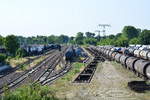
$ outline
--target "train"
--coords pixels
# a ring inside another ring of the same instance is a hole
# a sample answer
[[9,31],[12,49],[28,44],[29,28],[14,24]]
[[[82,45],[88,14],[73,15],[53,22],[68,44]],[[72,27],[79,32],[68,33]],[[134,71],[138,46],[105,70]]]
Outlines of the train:
[[28,56],[32,56],[39,55],[43,54],[45,51],[53,49],[59,49],[60,51],[61,45],[57,44],[48,44],[46,45],[31,45],[21,46],[23,47],[20,47],[26,51]]
[[65,53],[65,60],[70,62],[74,60],[72,59],[76,56],[74,47],[72,46],[68,47],[68,48]]
[[84,57],[84,58],[88,57],[88,54],[85,52],[84,51],[81,47],[75,46],[77,47],[73,46],[70,46],[66,51],[65,56],[65,60],[68,61],[74,61],[72,60],[76,57]]
[[148,46],[147,48],[145,45],[141,47],[134,46],[136,47],[131,46],[133,47],[124,48],[126,47],[121,47],[107,46],[98,46],[101,48],[106,49],[117,52],[122,53],[122,54],[136,57],[147,60],[150,60],[150,47]]
[[[133,55],[135,55],[137,56],[133,56],[125,54],[121,52],[121,49],[116,48],[112,46],[101,46],[93,48],[96,49],[100,52],[101,52],[103,56],[111,60],[115,60],[116,62],[121,63],[124,67],[124,68],[128,69],[133,72],[138,76],[144,78],[145,80],[149,80],[150,78],[150,63],[149,59],[150,61],[148,54],[149,54],[149,50],[148,52],[140,53],[144,51],[142,50],[139,52],[135,51],[134,50]],[[146,57],[146,59],[142,59],[144,58]],[[139,54],[137,55],[135,54]]]

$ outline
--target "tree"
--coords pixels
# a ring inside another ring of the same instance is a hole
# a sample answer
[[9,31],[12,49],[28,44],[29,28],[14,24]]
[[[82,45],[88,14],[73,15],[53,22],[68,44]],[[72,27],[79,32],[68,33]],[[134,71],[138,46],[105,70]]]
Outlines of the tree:
[[60,35],[58,38],[58,43],[64,44],[62,43],[68,43],[69,39],[69,37],[65,35]]
[[21,48],[20,48],[16,51],[16,55],[19,57],[23,57],[27,56],[27,54],[26,50],[25,50]]
[[115,39],[117,39],[122,36],[122,33],[117,33],[115,37]]
[[56,36],[52,35],[50,36],[48,36],[48,43],[52,44],[56,42],[57,38]]
[[120,46],[123,47],[121,46],[126,47],[128,46],[128,38],[123,35],[119,37],[116,42],[115,41],[116,46]]
[[96,45],[97,41],[95,38],[87,38],[84,40],[85,44]]
[[94,38],[95,34],[96,33],[86,32],[85,34],[87,38]]
[[84,37],[82,32],[78,32],[76,37],[75,40],[76,44],[82,45],[83,43],[83,41]]
[[5,39],[5,46],[7,51],[14,56],[15,56],[16,52],[16,51],[19,47],[19,44],[16,36],[12,35],[8,35]]
[[75,37],[70,37],[69,39],[69,43],[74,44],[75,44]]
[[143,30],[139,37],[140,41],[141,44],[145,45],[149,45],[150,43],[150,30]]
[[139,33],[137,29],[135,27],[131,26],[126,26],[122,29],[124,30],[122,31],[124,36],[126,36],[129,40],[133,38],[138,37],[138,33]]
[[139,38],[134,38],[130,40],[129,43],[130,44],[140,44]]
[[115,37],[115,35],[110,35],[108,36],[110,39],[114,39]]
[[115,45],[115,40],[114,39],[106,38],[105,39],[101,39],[101,41],[96,44],[100,45]]
[[4,39],[1,35],[0,37],[0,46],[2,46],[4,42]]
[[1,63],[5,62],[6,56],[5,54],[0,54],[0,63]]

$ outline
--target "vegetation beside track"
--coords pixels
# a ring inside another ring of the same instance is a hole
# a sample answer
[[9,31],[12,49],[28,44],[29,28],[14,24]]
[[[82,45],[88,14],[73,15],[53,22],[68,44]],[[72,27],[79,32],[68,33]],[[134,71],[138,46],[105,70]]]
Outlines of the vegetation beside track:
[[[29,85],[24,85],[17,89],[12,92],[11,91],[7,91],[3,94],[3,98],[0,99],[3,100],[59,100],[61,99],[57,99],[60,97],[58,95],[67,89],[73,88],[72,87],[72,86],[70,87],[69,85],[75,78],[84,68],[84,64],[83,63],[75,62],[74,64],[73,62],[72,68],[68,73],[58,80],[53,84],[49,86],[42,86],[38,84],[32,84],[34,85],[28,84]],[[63,100],[65,99],[64,97],[60,100]]]
[[9,63],[10,66],[15,67],[20,64],[25,62],[29,59],[25,58],[7,58],[6,62]]
[[31,62],[28,64],[26,64],[22,65],[20,71],[23,71],[35,66],[37,64],[44,60],[47,56],[48,58],[48,55],[44,56],[41,56],[41,57],[37,59],[32,62]]
[[50,90],[48,86],[42,86],[38,84],[33,84],[35,85],[28,84],[30,85],[21,86],[23,87],[19,88],[12,92],[10,91],[6,91],[2,97],[1,96],[0,100],[59,100],[59,99],[55,97],[55,93],[54,92]]
[[[138,77],[133,73],[124,67],[120,64],[114,61],[111,62],[111,63],[115,68],[121,76],[126,77],[123,82],[120,83],[123,87],[128,89],[130,92],[130,89],[127,84],[129,82],[135,81],[139,81],[139,82],[144,80]],[[137,93],[137,95],[141,95],[143,96],[138,98],[141,98],[141,100],[148,100],[148,99],[150,96],[150,91],[148,90],[143,91],[145,92]],[[150,85],[150,81],[145,82],[148,84],[146,85]]]
[[84,65],[85,64],[77,62],[73,64],[72,67],[73,67],[71,71],[69,72],[63,77],[59,80],[57,81],[62,81],[67,82],[68,81],[72,81],[72,80],[75,76],[81,72],[82,69],[83,71]]

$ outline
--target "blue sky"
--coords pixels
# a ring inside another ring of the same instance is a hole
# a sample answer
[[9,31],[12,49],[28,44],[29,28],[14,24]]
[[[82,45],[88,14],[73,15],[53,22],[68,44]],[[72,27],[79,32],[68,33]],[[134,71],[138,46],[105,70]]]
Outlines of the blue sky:
[[84,32],[89,31],[93,32],[98,29],[97,25],[99,24],[108,23],[106,24],[111,24],[112,27],[108,29],[107,33],[112,34],[120,33],[124,25],[131,25],[144,29],[149,29],[150,27],[150,0],[0,0],[0,35],[7,36],[5,35],[11,34],[27,36],[44,35],[49,35],[53,34],[56,35],[65,34],[71,36],[75,35],[78,32]]

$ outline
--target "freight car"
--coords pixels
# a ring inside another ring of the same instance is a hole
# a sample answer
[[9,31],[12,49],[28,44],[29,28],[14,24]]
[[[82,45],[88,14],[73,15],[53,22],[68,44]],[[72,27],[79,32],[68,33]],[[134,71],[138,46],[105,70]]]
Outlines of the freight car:
[[57,50],[57,48],[60,52],[61,50],[61,46],[58,44],[49,44],[47,45],[28,45],[20,47],[22,48],[27,52],[28,56],[31,56],[35,55],[33,56],[43,54],[44,52],[48,50],[55,49]]
[[65,56],[65,60],[70,62],[73,61],[73,57],[74,58],[76,54],[75,53],[74,47],[72,46],[70,46],[66,51]]
[[136,48],[136,51],[134,50],[135,53],[133,54],[137,56],[138,57],[133,56],[125,55],[116,51],[113,49],[110,50],[108,47],[99,47],[99,51],[104,55],[110,59],[117,61],[117,62],[122,64],[126,68],[132,71],[137,75],[141,77],[144,77],[144,79],[150,79],[150,61],[139,58],[143,56],[144,58],[146,54],[147,58],[145,59],[149,59],[148,57],[150,57],[150,53],[148,51],[144,51],[138,50]]

